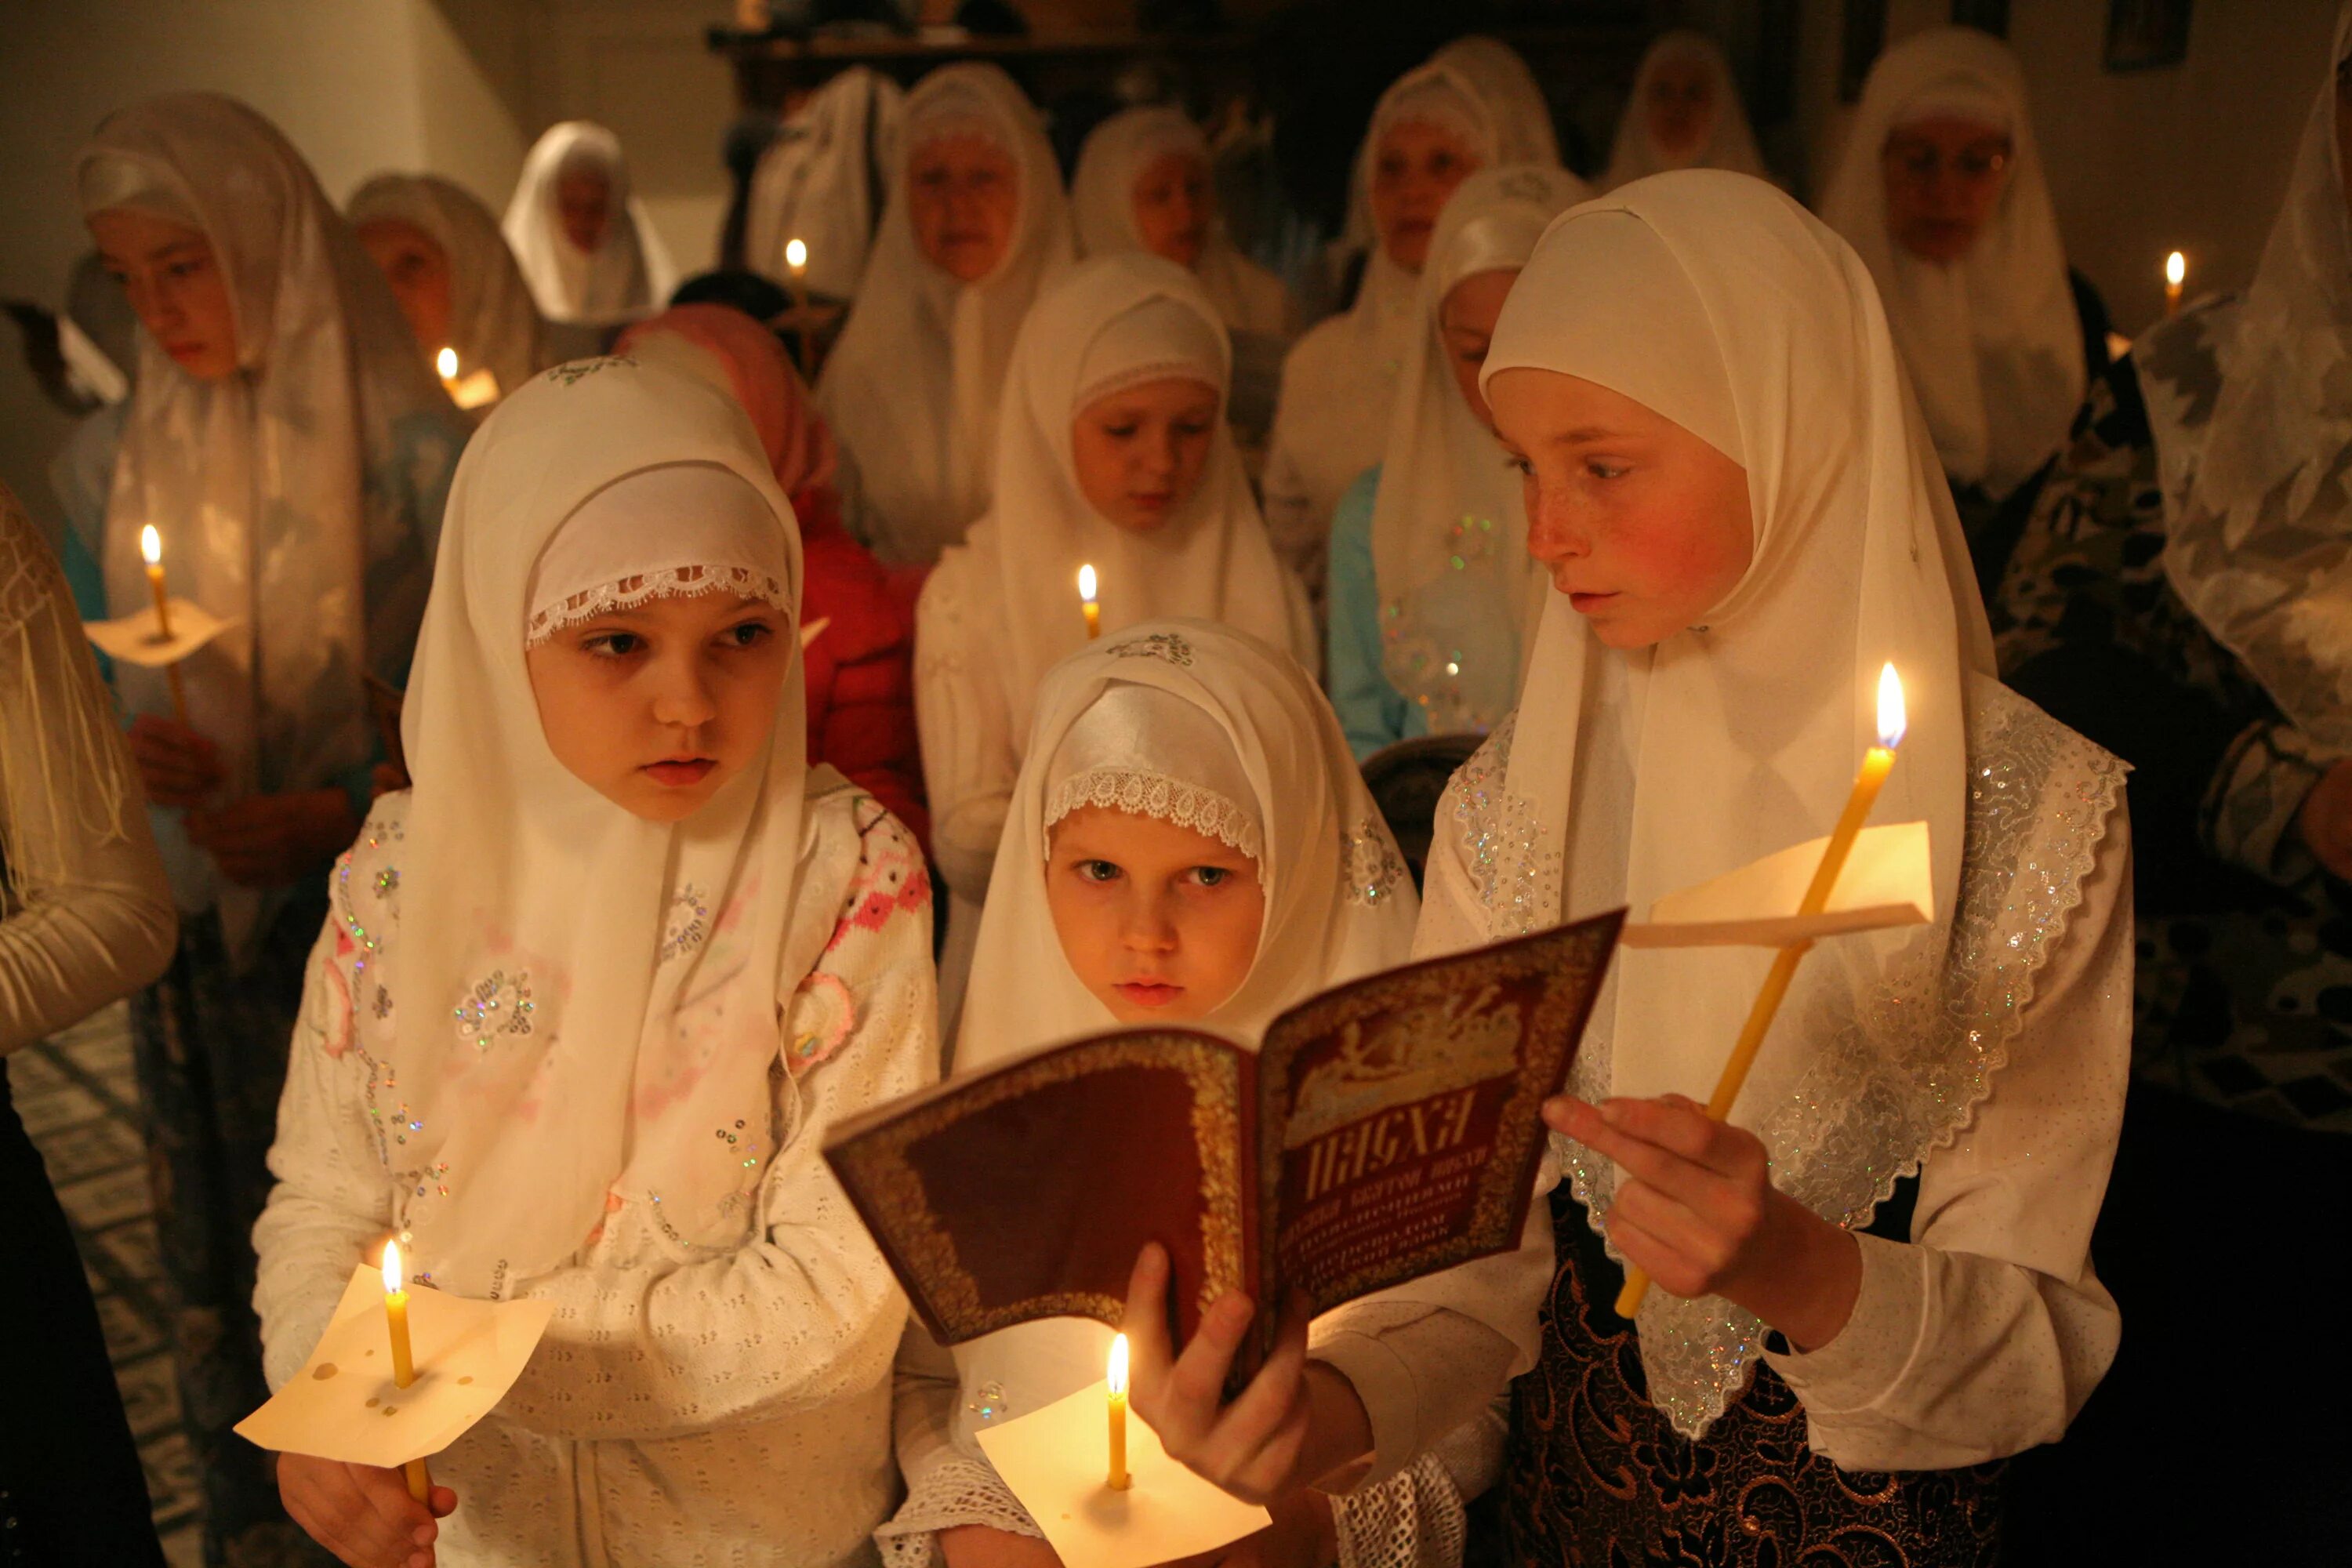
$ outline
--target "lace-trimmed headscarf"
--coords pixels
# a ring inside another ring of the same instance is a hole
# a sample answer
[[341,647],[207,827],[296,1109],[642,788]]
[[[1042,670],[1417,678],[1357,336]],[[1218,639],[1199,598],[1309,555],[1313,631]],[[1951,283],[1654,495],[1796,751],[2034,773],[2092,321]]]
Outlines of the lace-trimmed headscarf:
[[[1889,49],[1872,68],[1840,163],[1820,201],[1821,216],[1853,247],[1874,276],[1946,472],[1958,483],[1980,483],[1996,497],[2007,495],[2042,467],[2062,443],[2087,387],[2084,347],[2056,216],[2041,163],[2021,68],[2008,45],[1972,27],[1943,27],[1916,35]],[[2007,133],[2012,163],[1994,212],[1967,256],[1948,266],[1923,259],[1904,247],[1888,227],[1884,150],[1889,135],[1906,124],[1952,115]]]
[[[1757,142],[1734,75],[1720,46],[1703,33],[1681,28],[1663,35],[1644,52],[1618,127],[1609,165],[1601,181],[1601,189],[1612,189],[1639,178],[1677,168],[1715,168],[1770,178]],[[1656,70],[1665,64],[1696,64],[1711,75],[1715,88],[1712,121],[1697,153],[1686,158],[1671,156],[1656,142],[1650,125],[1648,94]]]
[[[1805,962],[1729,1120],[1766,1139],[1778,1186],[1840,1221],[1967,1120],[1975,1099],[1945,1090],[1990,1044],[1963,1028],[1940,1035],[1916,993],[1888,1018],[1864,1016],[1889,975],[1939,975],[1960,879],[1968,782],[1966,679],[1993,674],[1990,640],[1957,518],[1867,269],[1845,243],[1774,187],[1742,174],[1688,170],[1643,180],[1560,216],[1539,242],[1503,311],[1483,375],[1529,367],[1593,381],[1670,419],[1744,468],[1754,528],[1753,563],[1703,624],[1632,654],[1605,648],[1561,594],[1548,596],[1511,734],[1488,917],[1497,938],[1625,903],[1639,919],[1658,898],[1829,832],[1875,732],[1878,673],[1891,660],[1905,684],[1910,727],[1872,819],[1929,825],[1937,922],[1822,944]],[[1763,949],[1623,950],[1575,1066],[1574,1087],[1588,1097],[1708,1093],[1772,957]],[[1705,1427],[1744,1383],[1759,1331],[1753,1318],[1712,1297],[1685,1301],[1653,1289],[1638,1324],[1651,1397],[1687,1433]],[[1604,1236],[1613,1178],[1609,1164],[1570,1148],[1570,1182]],[[1826,1056],[1827,1041],[1858,1019],[1866,1037],[1851,1061]],[[1828,1139],[1859,1106],[1881,1137]]]
[[[990,502],[996,417],[1016,336],[1039,290],[1069,264],[1074,248],[1060,173],[1034,108],[1000,68],[965,61],[927,74],[907,99],[889,199],[853,310],[818,384],[818,404],[857,466],[870,511],[876,553],[890,564],[927,564],[961,536]],[[908,210],[908,161],[929,142],[967,135],[993,142],[1011,156],[1019,189],[1017,209],[1004,254],[991,275],[967,285],[928,260],[917,244]]]
[[386,219],[406,223],[425,234],[445,254],[451,281],[448,342],[419,345],[429,361],[445,345],[457,353],[462,374],[487,367],[495,377],[501,395],[518,388],[542,366],[541,322],[535,300],[496,217],[471,192],[435,174],[384,174],[370,179],[350,198],[345,214],[354,227]]
[[1581,180],[1559,169],[1518,163],[1480,170],[1457,187],[1436,224],[1418,291],[1423,328],[1406,346],[1370,525],[1385,675],[1401,694],[1423,708],[1431,733],[1487,730],[1507,712],[1516,696],[1521,638],[1549,580],[1527,553],[1527,526],[1520,480],[1492,432],[1474,415],[1453,375],[1440,319],[1445,298],[1461,281],[1482,271],[1519,269],[1552,217],[1591,194]]
[[1081,409],[1120,389],[1159,378],[1191,378],[1223,396],[1230,377],[1226,336],[1216,313],[1190,272],[1154,254],[1128,250],[1081,263],[1037,302],[1014,349],[999,427],[996,495],[989,512],[940,566],[968,584],[964,657],[989,661],[1001,683],[1013,736],[1026,735],[1036,689],[1048,669],[1087,641],[1076,580],[1083,563],[1097,567],[1102,624],[1107,634],[1143,621],[1181,615],[1217,618],[1313,662],[1312,630],[1301,591],[1276,556],[1224,421],[1215,420],[1206,465],[1194,492],[1148,535],[1114,524],[1086,499],[1074,468],[1072,427]]
[[[400,1131],[383,1149],[416,1266],[446,1289],[500,1297],[571,1258],[613,1206],[656,1204],[660,1228],[688,1252],[740,1245],[766,1157],[780,1011],[800,977],[782,946],[797,899],[839,900],[843,889],[799,885],[806,775],[803,680],[795,630],[799,570],[798,531],[745,414],[727,394],[677,372],[610,358],[558,366],[505,399],[474,438],[457,475],[404,723],[415,786],[390,866],[399,922],[389,935],[354,924],[342,935],[370,951],[362,972],[393,1008],[388,1057],[369,1063],[371,1100]],[[525,659],[532,635],[591,611],[717,589],[776,604],[792,652],[764,756],[683,823],[649,822],[616,805],[559,762],[543,731]],[[746,1148],[711,1135],[743,1125],[761,1131]]]
[[1044,818],[1048,848],[1054,826],[1075,811],[1093,806],[1152,817],[1212,837],[1258,863],[1261,885],[1265,879],[1263,825],[1246,778],[1230,739],[1207,712],[1181,698],[1151,686],[1124,683],[1111,687],[1066,731],[1048,767]]
[[2166,574],[2196,616],[2246,665],[2284,711],[2324,746],[2352,752],[2352,229],[2338,159],[2336,70],[2352,54],[2352,4],[2339,10],[2333,47],[2254,279],[2241,303],[2191,311],[2161,326],[2134,350],[2163,468],[2168,536],[2163,562]]
[[[618,139],[610,130],[590,121],[573,121],[554,124],[532,145],[501,223],[507,239],[544,316],[559,322],[610,323],[660,308],[676,283],[676,267],[642,203],[633,195],[628,166]],[[581,251],[563,230],[558,189],[562,177],[578,173],[602,178],[608,190],[606,225],[594,251]]]

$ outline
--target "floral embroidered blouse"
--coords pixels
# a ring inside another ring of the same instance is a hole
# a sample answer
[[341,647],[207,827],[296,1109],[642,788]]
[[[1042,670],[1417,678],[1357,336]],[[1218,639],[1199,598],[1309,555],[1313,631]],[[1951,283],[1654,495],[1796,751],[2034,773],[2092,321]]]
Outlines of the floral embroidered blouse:
[[[914,837],[880,805],[826,770],[812,774],[798,886],[786,956],[815,954],[781,1018],[764,1163],[748,1194],[746,1239],[730,1252],[680,1246],[654,1205],[615,1199],[571,1266],[522,1284],[515,1294],[555,1303],[548,1335],[499,1410],[434,1461],[436,1479],[460,1498],[436,1548],[442,1568],[525,1563],[556,1568],[644,1563],[795,1567],[871,1561],[870,1531],[889,1513],[898,1485],[891,1450],[891,1362],[907,1312],[902,1294],[819,1154],[835,1121],[920,1087],[938,1072],[929,883]],[[278,1183],[255,1234],[266,1370],[273,1388],[296,1373],[320,1335],[353,1266],[393,1229],[401,1169],[396,1131],[375,1113],[393,999],[365,972],[370,953],[399,940],[395,897],[407,795],[385,795],[330,879],[334,909],[316,947],[269,1163]]]

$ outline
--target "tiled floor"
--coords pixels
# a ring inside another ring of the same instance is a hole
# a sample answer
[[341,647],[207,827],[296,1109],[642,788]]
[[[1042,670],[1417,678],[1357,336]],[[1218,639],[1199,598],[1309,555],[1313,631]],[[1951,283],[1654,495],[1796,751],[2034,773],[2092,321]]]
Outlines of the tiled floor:
[[165,1331],[166,1321],[125,1010],[118,1005],[59,1037],[11,1056],[8,1069],[16,1107],[44,1159],[77,1237],[97,1300],[130,1424],[139,1441],[158,1528],[173,1568],[198,1568],[198,1499],[180,1418]]

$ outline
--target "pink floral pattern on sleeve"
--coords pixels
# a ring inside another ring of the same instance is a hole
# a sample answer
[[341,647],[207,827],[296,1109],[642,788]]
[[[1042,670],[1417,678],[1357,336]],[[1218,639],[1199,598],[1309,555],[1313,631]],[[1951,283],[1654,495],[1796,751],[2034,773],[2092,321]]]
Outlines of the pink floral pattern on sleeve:
[[857,991],[835,970],[858,945],[874,943],[894,922],[919,918],[928,926],[931,899],[930,879],[918,843],[902,824],[877,801],[861,795],[855,804],[855,820],[860,838],[860,863],[844,895],[840,915],[817,965],[797,986],[787,1013],[784,1061],[796,1079],[839,1051],[856,1030],[860,1016]]

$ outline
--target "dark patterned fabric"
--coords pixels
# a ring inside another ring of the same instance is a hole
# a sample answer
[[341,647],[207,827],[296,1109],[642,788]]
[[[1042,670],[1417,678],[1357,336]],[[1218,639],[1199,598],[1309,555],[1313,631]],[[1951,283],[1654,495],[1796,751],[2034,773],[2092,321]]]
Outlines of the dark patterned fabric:
[[[1582,1207],[1562,1185],[1551,1200],[1561,1260],[1541,1315],[1543,1351],[1537,1369],[1515,1382],[1506,1530],[1509,1562],[1551,1568],[1990,1568],[2000,1561],[2001,1464],[1954,1471],[1881,1473],[1842,1470],[1807,1447],[1803,1407],[1769,1365],[1759,1365],[1748,1391],[1696,1443],[1680,1436],[1648,1402],[1635,1333],[1612,1307],[1623,1279],[1591,1230]],[[1907,1233],[1907,1216],[1896,1209],[1873,1228]]]
[[206,1568],[331,1562],[283,1512],[268,1456],[234,1434],[232,1427],[268,1398],[252,1300],[257,1267],[250,1237],[271,1186],[267,1166],[309,952],[328,912],[322,899],[296,899],[277,912],[248,970],[231,971],[215,913],[183,917],[179,948],[162,980],[131,1000],[133,1051],[146,1126],[159,1244],[173,1317],[173,1338],[184,1425],[205,1498]]

